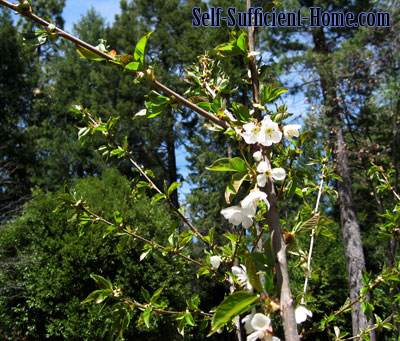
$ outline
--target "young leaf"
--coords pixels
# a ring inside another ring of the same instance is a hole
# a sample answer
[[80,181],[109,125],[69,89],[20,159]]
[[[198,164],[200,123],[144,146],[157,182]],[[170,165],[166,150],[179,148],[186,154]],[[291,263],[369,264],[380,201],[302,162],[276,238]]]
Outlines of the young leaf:
[[95,53],[84,48],[79,46],[77,46],[77,51],[81,58],[83,59],[87,59],[97,61],[101,61],[106,60]]
[[113,289],[112,284],[110,281],[99,275],[91,274],[92,279],[96,282],[100,289],[108,289],[112,290]]
[[245,54],[247,54],[248,38],[247,34],[244,32],[238,37],[237,41],[237,45],[240,50]]
[[238,157],[236,157],[231,159],[227,158],[222,158],[215,161],[211,166],[205,168],[212,171],[224,171],[243,172],[247,172],[247,167],[245,161]]
[[144,64],[144,60],[145,50],[146,45],[149,38],[152,33],[151,31],[141,38],[140,39],[136,45],[134,53],[134,57],[136,61],[141,62],[139,63]]
[[148,306],[142,314],[144,322],[145,322],[147,328],[150,328],[150,318],[151,310],[152,312],[151,306]]
[[237,316],[246,312],[252,308],[259,299],[256,294],[245,291],[238,291],[227,297],[224,300],[217,308],[213,316],[212,321],[212,326],[211,331],[208,336],[212,335],[216,332],[232,319]]
[[154,304],[156,302],[160,295],[163,290],[163,287],[162,287],[158,289],[153,295],[150,300],[150,303]]
[[179,187],[183,184],[181,183],[175,182],[171,184],[168,189],[167,194],[168,192],[168,197]]
[[264,291],[263,287],[257,274],[257,270],[253,258],[251,253],[247,259],[246,264],[247,274],[250,282],[253,287],[261,293],[265,292]]
[[160,200],[165,198],[165,194],[161,193],[158,193],[156,194],[152,197],[151,202],[153,204],[159,201]]

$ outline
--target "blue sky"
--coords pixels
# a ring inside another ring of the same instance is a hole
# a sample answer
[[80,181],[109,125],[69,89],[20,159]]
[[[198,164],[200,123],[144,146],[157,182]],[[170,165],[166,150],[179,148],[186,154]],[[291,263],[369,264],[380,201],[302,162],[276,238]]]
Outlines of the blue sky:
[[105,18],[107,23],[110,24],[113,22],[115,14],[121,13],[120,12],[119,0],[66,0],[66,5],[64,8],[63,15],[65,22],[65,29],[67,32],[71,32],[74,23],[75,23],[92,7],[98,12]]

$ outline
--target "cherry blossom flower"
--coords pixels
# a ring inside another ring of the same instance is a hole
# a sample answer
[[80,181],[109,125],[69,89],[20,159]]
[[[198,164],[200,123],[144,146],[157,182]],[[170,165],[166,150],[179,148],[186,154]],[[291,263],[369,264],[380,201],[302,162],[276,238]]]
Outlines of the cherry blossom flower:
[[222,261],[222,258],[219,256],[211,256],[210,258],[210,262],[212,266],[214,269],[218,269]]
[[242,207],[235,205],[221,210],[221,214],[223,215],[225,219],[229,220],[230,224],[236,225],[243,224],[241,225],[245,228],[249,228],[253,223],[252,217],[254,216],[255,212],[252,214],[248,214],[253,212],[245,211],[244,211]]
[[261,161],[263,156],[261,151],[257,151],[253,153],[253,159],[257,162]]
[[264,187],[268,178],[271,178],[278,181],[282,180],[285,178],[286,174],[285,170],[282,168],[277,168],[271,169],[268,163],[263,161],[259,164],[257,168],[257,172],[260,173],[257,177],[257,182],[258,186],[263,187]]
[[263,119],[261,123],[261,129],[258,135],[257,143],[258,142],[265,146],[270,146],[274,143],[279,143],[282,137],[282,133],[279,128],[278,124],[272,121],[269,115],[268,115],[263,118]]
[[289,124],[283,127],[283,132],[286,139],[290,140],[292,136],[299,137],[299,130],[301,127],[301,125],[295,124]]
[[252,285],[251,284],[247,275],[247,270],[245,265],[241,264],[239,265],[241,266],[233,266],[232,268],[232,272],[236,277],[239,282],[243,287],[246,286],[247,290],[252,291],[253,289]]
[[243,126],[245,132],[241,133],[241,135],[244,139],[247,144],[254,144],[259,141],[258,140],[259,134],[261,129],[260,126],[256,125],[256,124],[251,122],[244,125]]
[[312,312],[302,305],[299,305],[295,310],[295,315],[296,323],[299,324],[300,324],[307,320],[307,316],[312,317]]
[[[248,334],[246,341],[254,341],[258,339],[266,341],[280,341],[280,339],[272,335],[271,321],[270,318],[261,313],[257,313],[252,316],[250,323],[251,327],[251,328],[253,331],[249,336]],[[247,328],[246,331],[247,333]]]
[[264,201],[267,205],[269,210],[270,205],[267,199],[267,194],[261,191],[257,190],[251,192],[242,200],[241,205],[245,214],[252,216],[254,216],[256,212],[257,208],[257,205],[259,201]]

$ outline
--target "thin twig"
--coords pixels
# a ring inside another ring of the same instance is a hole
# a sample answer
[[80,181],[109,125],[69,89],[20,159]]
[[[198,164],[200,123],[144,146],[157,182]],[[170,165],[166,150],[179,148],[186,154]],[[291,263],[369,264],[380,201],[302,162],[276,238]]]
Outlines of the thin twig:
[[[159,244],[151,241],[129,230],[128,230],[121,227],[119,229],[120,231],[129,235],[150,245],[150,246],[164,250],[166,247]],[[99,216],[95,213],[91,211],[87,208],[85,206],[81,205],[80,207],[84,212],[97,219],[95,220],[100,221],[104,223],[109,226],[116,226],[113,223]],[[169,252],[172,253],[180,257],[201,267],[205,266],[205,264],[203,264],[177,251],[173,251]]]
[[[301,304],[305,304],[305,295],[307,292],[308,282],[311,275],[311,262],[314,244],[315,236],[315,231],[316,227],[315,226],[312,228],[311,237],[309,251],[307,263],[307,270],[305,278],[304,286],[303,291],[303,295],[301,300]],[[319,215],[319,205],[322,192],[322,188],[324,180],[324,169],[322,172],[320,185],[319,188],[316,204],[314,212],[314,215]]]
[[142,304],[134,300],[132,301],[128,299],[124,298],[121,299],[126,303],[126,304],[135,306],[136,307],[143,310],[150,306],[152,307],[152,311],[165,315],[170,315],[185,314],[189,313],[193,315],[199,315],[208,317],[212,317],[213,315],[209,313],[207,313],[200,311],[172,311],[155,308],[150,304]]

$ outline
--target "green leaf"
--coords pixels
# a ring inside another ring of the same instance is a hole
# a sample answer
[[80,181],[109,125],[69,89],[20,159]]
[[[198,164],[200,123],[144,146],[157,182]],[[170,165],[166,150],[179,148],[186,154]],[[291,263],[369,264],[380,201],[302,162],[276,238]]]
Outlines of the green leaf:
[[169,98],[165,96],[159,95],[156,91],[152,90],[149,94],[145,96],[145,104],[147,111],[146,117],[148,118],[152,118],[160,114],[164,109],[169,102]]
[[152,310],[151,306],[148,306],[145,310],[142,315],[143,317],[143,319],[147,328],[150,328],[150,315]]
[[225,325],[227,323],[235,317],[246,312],[252,308],[259,299],[256,294],[245,291],[238,291],[227,297],[224,300],[217,308],[213,316],[212,321],[212,326],[211,331],[208,336],[212,335]]
[[125,70],[134,71],[143,70],[143,68],[141,68],[142,63],[141,65],[139,62],[132,62],[128,64],[124,67]]
[[168,192],[168,197],[179,187],[183,184],[181,183],[175,182],[171,184],[168,189],[167,194]]
[[96,290],[89,294],[88,297],[81,303],[87,303],[93,301],[96,303],[94,304],[99,304],[101,303],[112,294],[112,290],[106,289],[102,290]]
[[251,284],[255,289],[261,293],[265,292],[264,291],[263,287],[257,274],[257,270],[255,264],[255,263],[251,253],[247,259],[246,264],[247,273],[249,280]]
[[81,58],[83,59],[87,59],[95,61],[102,61],[106,59],[101,57],[95,53],[84,48],[79,46],[77,46],[77,51]]
[[251,116],[249,112],[249,109],[244,105],[240,103],[233,102],[232,105],[232,111],[236,118],[242,121],[246,121],[246,122],[250,120]]
[[150,301],[150,294],[148,290],[142,287],[141,290],[142,295],[145,300],[145,301],[149,303]]
[[153,204],[159,201],[160,200],[165,198],[165,194],[161,193],[158,193],[156,194],[152,197],[151,202]]
[[222,158],[215,161],[211,166],[205,168],[212,171],[224,171],[243,172],[247,172],[247,166],[244,160],[238,157],[236,157],[231,159],[227,158]]
[[164,287],[162,287],[158,289],[153,295],[150,300],[150,303],[153,304],[156,302],[160,295],[163,290]]
[[283,93],[288,91],[288,89],[284,88],[272,88],[272,86],[267,86],[263,83],[261,87],[260,85],[260,100],[262,105],[271,102]]
[[225,57],[229,57],[238,55],[242,54],[242,51],[237,47],[229,43],[222,43],[215,48],[216,53],[220,56]]
[[192,326],[196,326],[196,324],[193,318],[192,314],[188,313],[185,314],[185,319],[187,323],[188,324]]
[[246,33],[244,32],[243,31],[237,40],[237,45],[240,50],[245,54],[247,55],[248,37]]
[[110,281],[99,275],[91,274],[92,279],[96,282],[100,289],[108,289],[112,290],[113,289],[112,284]]
[[141,38],[140,39],[136,45],[134,53],[134,57],[136,61],[141,62],[139,63],[144,64],[144,60],[145,50],[146,45],[149,38],[152,33],[151,31]]

